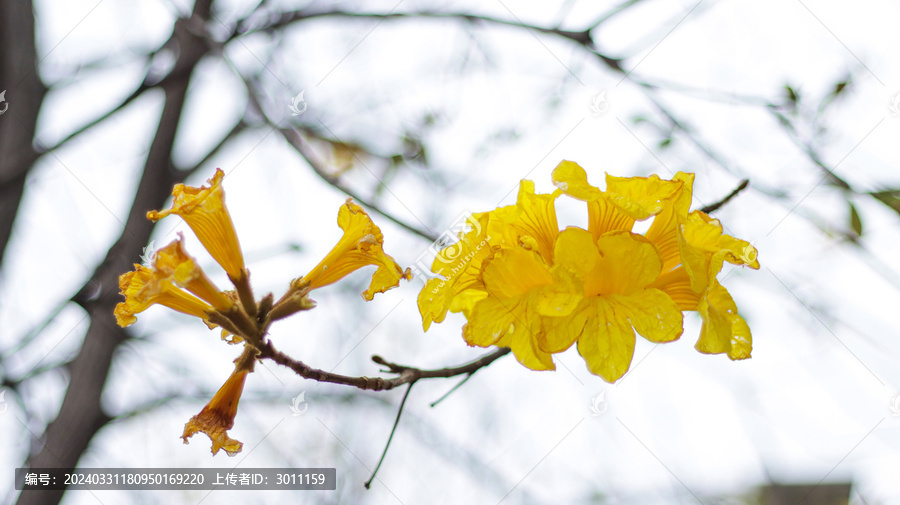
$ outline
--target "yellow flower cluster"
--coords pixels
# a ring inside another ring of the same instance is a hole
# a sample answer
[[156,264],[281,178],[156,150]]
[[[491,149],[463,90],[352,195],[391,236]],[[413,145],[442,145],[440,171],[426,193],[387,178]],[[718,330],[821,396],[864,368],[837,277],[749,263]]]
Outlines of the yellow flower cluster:
[[209,328],[222,327],[224,337],[231,334],[230,343],[244,342],[244,351],[236,361],[234,371],[208,404],[186,424],[182,437],[185,443],[197,432],[204,432],[212,441],[212,454],[224,449],[231,457],[241,451],[242,443],[229,437],[227,432],[233,425],[246,377],[254,368],[257,345],[261,344],[270,322],[316,306],[308,297],[311,290],[333,283],[364,266],[373,265],[378,267],[367,290],[362,295],[370,301],[374,294],[398,286],[401,278],[410,279],[410,270],[403,271],[383,250],[383,236],[362,208],[349,200],[339,209],[338,222],[344,234],[332,251],[310,273],[291,282],[289,291],[276,303],[271,295],[256,303],[249,285],[249,276],[231,216],[226,206],[223,186],[224,172],[218,168],[215,176],[207,181],[210,185],[197,188],[178,184],[173,189],[174,202],[170,210],[147,212],[148,219],[155,221],[172,214],[181,216],[211,256],[224,270],[235,287],[235,291],[221,291],[208,277],[184,248],[182,236],[157,252],[151,267],[135,264],[135,270],[119,277],[120,290],[126,300],[115,307],[116,322],[123,327],[135,323],[137,314],[156,304],[202,319]]
[[[635,331],[652,342],[670,342],[683,334],[683,311],[699,311],[703,322],[696,349],[705,353],[725,353],[732,359],[750,358],[751,334],[732,297],[716,279],[725,262],[759,268],[755,249],[747,242],[725,235],[721,223],[698,210],[689,212],[694,174],[678,172],[670,181],[655,176],[624,178],[607,175],[605,192],[588,183],[586,171],[574,162],[562,161],[551,174],[557,190],[550,194],[535,194],[533,181],[522,180],[516,204],[472,215],[470,229],[459,233],[459,242],[439,252],[431,268],[443,278],[429,279],[417,299],[425,330],[451,312],[462,312],[467,319],[462,335],[469,345],[509,347],[522,365],[535,370],[556,369],[551,356],[575,345],[591,372],[612,383],[629,369],[635,345]],[[588,203],[588,228],[568,227],[560,232],[554,203],[562,194]],[[632,233],[635,222],[654,218],[645,234]]]

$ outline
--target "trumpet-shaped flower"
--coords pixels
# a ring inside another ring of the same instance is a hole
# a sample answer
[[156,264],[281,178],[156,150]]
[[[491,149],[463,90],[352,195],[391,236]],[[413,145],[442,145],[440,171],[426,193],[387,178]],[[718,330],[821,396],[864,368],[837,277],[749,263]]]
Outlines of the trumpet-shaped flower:
[[367,290],[362,293],[366,300],[371,301],[376,293],[380,293],[398,285],[401,279],[410,279],[412,274],[408,268],[405,272],[383,249],[383,236],[380,230],[361,207],[349,199],[339,208],[338,223],[344,234],[327,256],[305,276],[293,282],[295,288],[306,287],[313,289],[332,284],[360,268],[370,265],[378,266]]
[[226,312],[235,305],[228,296],[219,290],[196,263],[193,257],[188,254],[184,247],[183,236],[179,233],[177,239],[157,252],[154,263],[154,268],[159,272],[170,277],[179,286],[184,288],[213,306],[217,311]]
[[208,180],[209,185],[198,188],[176,184],[172,193],[174,200],[172,208],[162,211],[149,211],[146,217],[154,222],[172,214],[181,216],[213,258],[219,263],[233,281],[244,276],[244,260],[232,219],[225,204],[225,194],[222,185],[224,172],[218,168],[213,178]]
[[210,328],[215,326],[207,321],[208,312],[215,309],[209,304],[174,285],[171,276],[135,263],[135,270],[119,276],[119,285],[121,294],[125,296],[125,301],[117,304],[114,312],[118,326],[127,327],[136,321],[134,314],[142,312],[154,304],[162,305],[174,310],[203,319]]
[[233,427],[239,402],[247,375],[253,370],[241,366],[239,357],[239,362],[234,371],[206,406],[186,423],[182,438],[185,444],[188,444],[188,439],[198,432],[203,432],[212,440],[211,452],[214,456],[221,448],[230,456],[234,456],[242,450],[243,443],[228,436],[227,431]]

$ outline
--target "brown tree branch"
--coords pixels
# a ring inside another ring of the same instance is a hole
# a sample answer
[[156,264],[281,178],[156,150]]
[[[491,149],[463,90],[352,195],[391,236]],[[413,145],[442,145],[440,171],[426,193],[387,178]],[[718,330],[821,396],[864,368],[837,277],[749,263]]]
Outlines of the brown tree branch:
[[352,386],[364,390],[382,391],[391,389],[423,379],[438,378],[447,378],[473,373],[489,365],[510,352],[510,348],[500,348],[469,363],[462,365],[440,369],[426,370],[418,368],[391,363],[376,355],[371,358],[374,362],[387,367],[389,372],[399,375],[394,378],[386,379],[378,377],[352,377],[312,368],[301,361],[294,359],[275,348],[270,341],[265,341],[258,348],[259,352],[258,359],[269,359],[292,370],[299,376],[321,382]]
[[726,204],[732,199],[749,186],[749,179],[744,179],[733,191],[720,200],[711,204],[705,206],[700,209],[703,212],[708,214],[714,212]]

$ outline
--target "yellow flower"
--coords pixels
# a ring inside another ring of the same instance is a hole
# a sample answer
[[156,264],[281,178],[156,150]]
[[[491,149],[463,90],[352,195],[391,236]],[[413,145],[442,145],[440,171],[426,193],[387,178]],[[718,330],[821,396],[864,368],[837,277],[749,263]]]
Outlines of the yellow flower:
[[134,314],[144,311],[152,304],[159,304],[180,312],[200,318],[211,328],[215,326],[207,321],[207,312],[212,311],[213,307],[202,300],[184,291],[173,284],[169,276],[135,263],[135,270],[122,274],[119,278],[120,293],[125,296],[125,302],[120,302],[116,307],[114,312],[118,326],[125,327],[132,324],[136,321]]
[[[430,278],[418,296],[418,303],[423,319],[423,327],[426,332],[433,321],[439,323],[444,320],[454,301],[458,301],[458,296],[468,290],[483,290],[483,284],[481,280],[482,262],[493,254],[488,231],[490,213],[472,214],[468,222],[472,224],[470,231],[463,230],[459,234],[459,242],[440,251],[433,262],[432,271],[443,276],[443,278]],[[454,307],[456,313],[461,309]]]
[[232,220],[225,204],[225,194],[221,184],[225,173],[218,168],[213,178],[206,181],[211,185],[198,188],[177,184],[173,188],[174,203],[171,209],[160,211],[149,211],[146,217],[154,222],[171,214],[175,214],[181,216],[213,258],[222,266],[232,280],[240,279],[244,274],[244,259]]
[[[731,357],[749,355],[750,333],[729,295],[715,280],[724,260],[757,267],[754,249],[745,242],[723,235],[717,221],[704,219],[702,213],[689,213],[694,175],[679,172],[669,181],[656,176],[623,178],[606,175],[606,191],[589,184],[586,172],[574,162],[562,161],[553,172],[552,179],[558,190],[550,194],[535,194],[532,181],[522,181],[516,205],[474,215],[474,228],[459,234],[459,242],[440,251],[431,268],[444,278],[429,279],[417,300],[425,329],[445,319],[447,312],[462,312],[468,321],[462,335],[469,345],[510,347],[521,364],[536,370],[554,369],[552,355],[576,344],[590,371],[613,383],[629,369],[635,345],[635,332],[655,343],[677,340],[683,331],[681,310],[698,310],[705,322],[696,348],[702,352],[727,352]],[[587,202],[588,230],[571,226],[559,232],[554,201],[562,194]],[[635,222],[654,219],[645,235],[632,233]]]
[[331,284],[364,266],[373,265],[378,266],[367,290],[363,292],[363,297],[370,302],[376,293],[380,293],[397,286],[402,278],[409,280],[411,276],[411,270],[404,271],[392,258],[383,251],[383,236],[380,230],[361,207],[348,198],[345,204],[341,206],[338,216],[338,225],[344,231],[344,235],[322,261],[305,276],[294,281],[293,289],[304,287],[314,289]]
[[695,347],[698,351],[711,354],[726,353],[731,360],[750,358],[752,338],[749,326],[739,314],[734,300],[716,278],[725,261],[737,265],[746,265],[754,269],[759,268],[756,249],[747,242],[724,234],[722,224],[701,211],[693,211],[681,226],[681,254],[683,265],[688,274],[694,291],[703,293],[698,309],[703,322],[699,339]]
[[253,355],[246,353],[236,361],[237,365],[231,375],[206,406],[186,423],[182,438],[185,444],[188,444],[188,439],[198,432],[203,432],[211,439],[212,443],[211,451],[214,456],[222,448],[230,456],[234,456],[242,450],[243,443],[228,436],[227,431],[233,427],[238,405],[248,373],[253,371]]
[[650,285],[659,275],[662,263],[658,250],[645,237],[625,231],[608,232],[595,241],[589,231],[571,227],[561,233],[556,245],[556,255],[558,264],[576,273],[583,283],[583,298],[570,317],[551,320],[551,327],[557,330],[549,333],[545,348],[550,352],[561,352],[577,341],[579,354],[586,360],[589,371],[613,383],[629,369],[635,344],[635,331],[648,340],[655,342],[667,342],[677,339],[683,331],[681,311],[668,295]]
[[179,286],[186,289],[211,305],[217,310],[224,313],[234,306],[233,302],[225,293],[221,292],[196,264],[194,258],[187,254],[183,244],[183,235],[179,233],[177,239],[157,252],[153,267],[160,273],[169,277]]
[[[588,201],[589,209],[595,209],[590,220],[594,237],[617,226],[603,226],[607,223],[618,223],[630,230],[633,225],[627,218],[656,215],[645,235],[659,250],[663,262],[660,275],[650,286],[664,292],[683,310],[697,310],[704,324],[695,347],[698,351],[711,354],[725,353],[732,359],[742,359],[750,357],[752,338],[748,325],[737,313],[736,305],[726,289],[715,280],[725,261],[758,269],[757,252],[748,242],[724,235],[721,224],[700,211],[689,212],[694,174],[677,172],[671,181],[663,181],[653,176],[649,178],[607,178],[607,189],[605,193],[587,183],[586,174],[582,168],[571,162],[564,162],[553,172],[554,182],[568,188],[567,194]],[[592,208],[592,201],[600,201],[609,192],[625,194],[626,198],[606,197],[617,202],[599,211],[596,203]],[[641,181],[647,181],[648,193],[642,196],[640,190]],[[627,209],[638,209],[634,213]]]
[[[563,337],[553,337],[554,330],[547,330],[546,320],[568,316],[581,301],[581,284],[572,272],[560,266],[549,267],[538,252],[521,247],[513,247],[500,250],[486,263],[482,271],[485,295],[474,301],[467,313],[468,322],[463,328],[463,336],[467,343],[483,347],[494,345],[510,348],[520,363],[534,370],[551,370],[556,369],[549,354],[540,344],[547,339],[558,340]],[[549,331],[552,336],[544,336]]]
[[536,195],[532,181],[522,180],[516,204],[500,208],[490,212],[473,214],[468,221],[472,229],[459,232],[459,242],[439,251],[432,265],[432,271],[444,277],[429,279],[419,295],[418,302],[423,318],[423,328],[427,332],[432,322],[443,322],[448,311],[456,312],[467,311],[486,294],[481,272],[485,261],[492,257],[495,250],[516,246],[520,244],[539,253],[543,263],[552,262],[553,247],[558,231],[554,202],[560,193]]

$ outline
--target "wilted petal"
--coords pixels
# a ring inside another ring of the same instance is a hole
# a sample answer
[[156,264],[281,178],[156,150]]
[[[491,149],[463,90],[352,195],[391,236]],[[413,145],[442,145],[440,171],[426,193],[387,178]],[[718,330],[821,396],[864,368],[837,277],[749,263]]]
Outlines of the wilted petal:
[[182,438],[185,444],[189,443],[188,439],[198,432],[203,432],[211,439],[212,443],[211,451],[214,456],[221,448],[230,456],[234,456],[242,450],[242,443],[228,436],[227,431],[233,427],[238,405],[249,370],[235,370],[209,403],[203,408],[199,414],[191,418],[186,424]]

